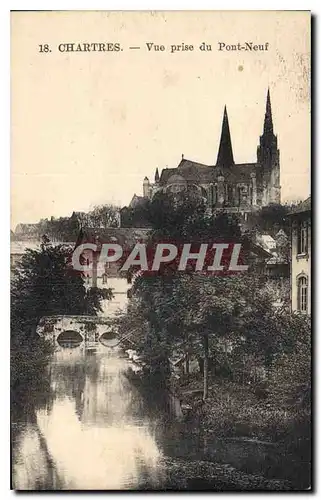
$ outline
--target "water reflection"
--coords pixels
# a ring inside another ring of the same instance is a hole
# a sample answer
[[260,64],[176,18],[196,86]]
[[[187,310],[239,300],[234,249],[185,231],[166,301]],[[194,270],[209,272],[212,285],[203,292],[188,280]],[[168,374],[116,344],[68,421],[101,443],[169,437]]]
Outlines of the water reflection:
[[136,489],[145,483],[155,488],[160,480],[160,465],[161,453],[156,443],[155,432],[156,423],[144,415],[143,402],[141,396],[128,380],[125,375],[130,362],[121,357],[116,349],[112,350],[101,345],[95,350],[88,351],[83,348],[65,348],[56,352],[50,367],[50,396],[46,404],[36,409],[35,414],[20,430],[19,438],[13,444],[13,485],[15,489]]
[[[264,476],[270,479],[289,479],[296,489],[309,483],[308,455],[289,454],[286,446],[251,439],[219,437],[213,433],[203,432],[192,423],[176,418],[166,410],[168,401],[157,385],[151,383],[150,377],[144,378],[145,383],[140,383],[140,393],[133,382],[135,375],[128,376],[128,370],[135,367],[129,359],[123,357],[121,350],[107,348],[100,343],[87,349],[84,342],[79,347],[63,348],[56,352],[50,364],[47,376],[25,381],[15,388],[15,399],[12,406],[12,480],[14,488],[20,490],[86,490],[195,489],[200,487],[214,490],[245,489],[251,480],[245,474]],[[229,464],[238,471],[233,474],[227,473],[219,464]],[[265,484],[255,482],[256,487],[265,489]],[[214,469],[207,469],[203,464],[212,464]]]

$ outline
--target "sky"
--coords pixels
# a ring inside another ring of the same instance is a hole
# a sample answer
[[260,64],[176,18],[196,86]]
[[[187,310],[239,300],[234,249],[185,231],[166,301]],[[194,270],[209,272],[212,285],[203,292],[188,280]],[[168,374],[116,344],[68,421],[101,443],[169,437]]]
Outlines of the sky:
[[[310,195],[310,13],[301,11],[195,12],[62,12],[11,12],[11,225],[36,222],[41,218],[67,216],[75,210],[84,212],[94,205],[103,203],[128,204],[134,193],[142,196],[142,183],[146,174],[152,181],[156,168],[176,167],[182,156],[211,166],[216,163],[224,105],[227,106],[235,163],[255,162],[259,136],[262,132],[267,89],[270,88],[274,126],[280,150],[282,201],[303,199]],[[119,43],[122,50],[106,52],[63,52],[58,50],[59,45],[69,43]],[[219,43],[230,45],[247,42],[269,47],[266,51],[219,50]],[[148,50],[147,42],[165,46],[165,51]],[[172,54],[171,45],[194,46],[194,51],[177,49]],[[39,45],[48,44],[51,52],[39,52]],[[198,50],[203,41],[213,50],[204,51]]]

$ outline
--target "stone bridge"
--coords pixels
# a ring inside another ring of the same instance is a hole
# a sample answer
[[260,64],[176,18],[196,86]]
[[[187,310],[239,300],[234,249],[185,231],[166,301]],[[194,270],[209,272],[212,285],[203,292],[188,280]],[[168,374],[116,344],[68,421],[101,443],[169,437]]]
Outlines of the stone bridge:
[[48,340],[53,341],[56,346],[75,346],[80,345],[84,342],[87,346],[99,343],[112,347],[120,343],[120,339],[117,338],[117,332],[113,321],[108,318],[97,316],[85,316],[59,315],[42,317],[39,322],[37,328],[38,335]]

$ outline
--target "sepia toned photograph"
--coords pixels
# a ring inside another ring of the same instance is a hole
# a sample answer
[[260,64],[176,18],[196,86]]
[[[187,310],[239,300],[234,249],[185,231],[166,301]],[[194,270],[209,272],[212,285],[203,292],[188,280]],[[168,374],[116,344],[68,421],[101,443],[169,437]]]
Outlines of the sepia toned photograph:
[[11,489],[18,491],[137,491],[290,492],[312,490],[311,399],[311,292],[311,13],[307,11],[11,11],[11,220],[10,245],[11,317],[10,355]]

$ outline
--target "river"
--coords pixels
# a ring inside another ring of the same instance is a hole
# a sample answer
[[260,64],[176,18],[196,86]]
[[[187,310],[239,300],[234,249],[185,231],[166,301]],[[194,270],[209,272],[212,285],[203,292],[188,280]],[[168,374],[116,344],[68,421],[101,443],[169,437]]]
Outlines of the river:
[[[12,487],[17,490],[160,490],[192,489],[231,490],[263,489],[276,490],[300,487],[300,482],[295,484],[296,472],[301,466],[298,461],[294,470],[290,462],[290,476],[294,476],[294,482],[286,482],[288,474],[283,474],[289,464],[283,449],[271,443],[265,443],[240,437],[236,439],[225,439],[194,428],[163,411],[157,389],[147,396],[135,378],[137,367],[119,347],[109,348],[98,342],[95,347],[87,348],[84,343],[76,347],[60,347],[53,355],[45,374],[20,384],[14,394],[11,417],[12,431]],[[115,300],[117,307],[124,307],[126,300],[125,292],[121,289]],[[110,304],[102,313],[111,314]],[[175,400],[171,407],[178,407]]]
[[156,486],[160,472],[159,463],[162,453],[156,442],[155,435],[156,422],[144,416],[142,399],[138,391],[126,378],[126,373],[130,367],[130,362],[120,355],[119,351],[100,346],[95,350],[87,350],[79,348],[63,348],[55,353],[50,366],[50,388],[47,400],[22,424],[13,446],[13,460],[12,471],[14,488],[19,490],[44,489],[136,489],[145,475],[151,484]]
[[12,434],[12,487],[18,490],[114,490],[164,489],[207,489],[284,489],[284,484],[274,473],[270,479],[263,478],[264,472],[279,463],[280,451],[269,443],[211,438],[190,433],[186,426],[174,421],[165,425],[161,414],[148,406],[140,390],[128,375],[135,370],[135,366],[119,348],[112,349],[99,344],[94,350],[82,347],[62,348],[55,353],[48,369],[48,380],[39,381],[40,390],[38,398],[34,389],[30,389],[29,403],[23,406],[22,411],[13,411]]

